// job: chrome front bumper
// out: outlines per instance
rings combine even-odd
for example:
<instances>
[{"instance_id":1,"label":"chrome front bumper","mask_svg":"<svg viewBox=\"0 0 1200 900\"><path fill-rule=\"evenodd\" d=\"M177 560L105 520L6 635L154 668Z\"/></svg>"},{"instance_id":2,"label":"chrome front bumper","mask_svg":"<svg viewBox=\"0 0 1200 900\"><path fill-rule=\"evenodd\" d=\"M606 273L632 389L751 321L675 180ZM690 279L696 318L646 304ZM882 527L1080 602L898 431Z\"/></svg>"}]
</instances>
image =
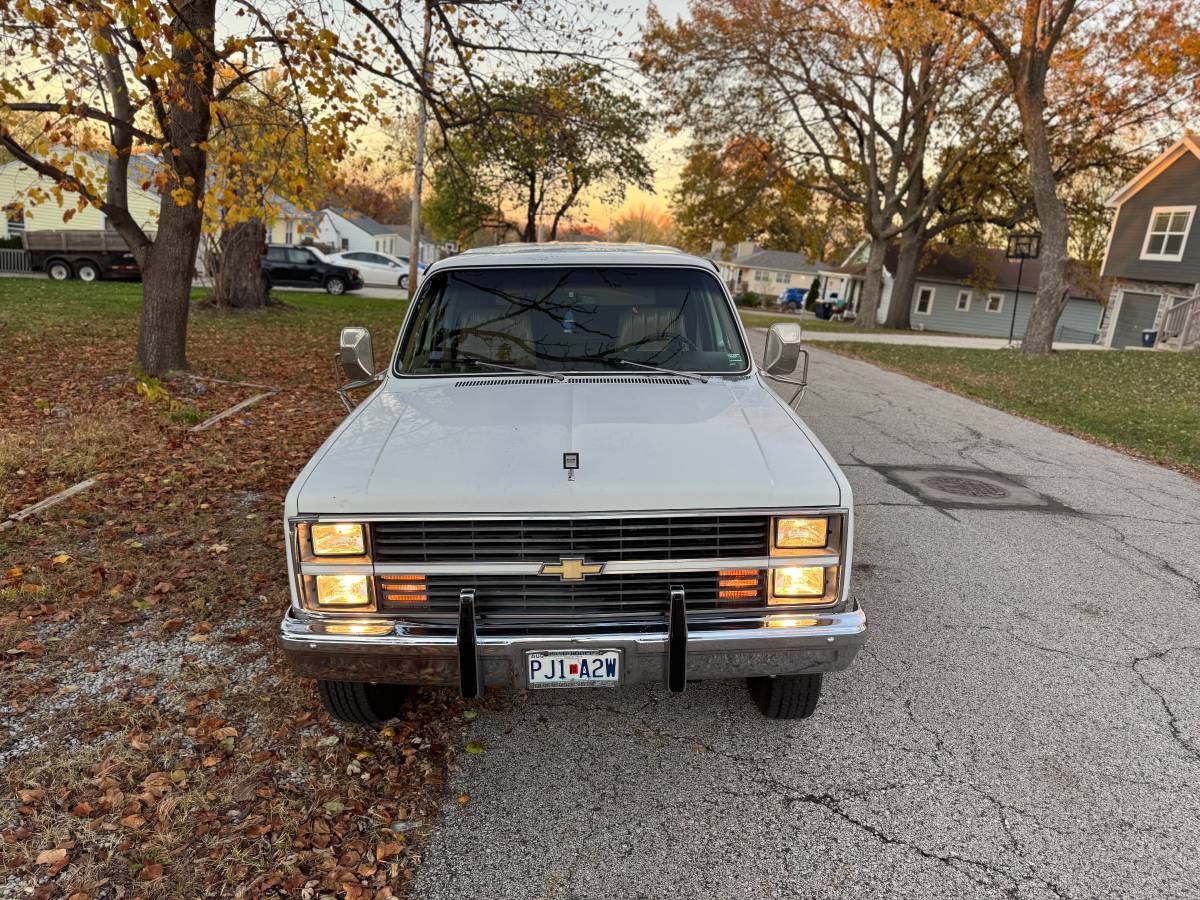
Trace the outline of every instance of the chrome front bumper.
<instances>
[{"instance_id":1,"label":"chrome front bumper","mask_svg":"<svg viewBox=\"0 0 1200 900\"><path fill-rule=\"evenodd\" d=\"M864 611L854 604L844 612L814 612L773 617L777 627L732 629L686 630L686 679L697 680L824 672L847 668L867 638L867 623ZM460 643L456 637L411 634L398 625L391 634L349 637L316 633L313 623L288 611L281 623L279 645L299 675L321 679L421 685L460 685ZM474 657L478 662L480 684L527 688L525 652L569 649L588 650L617 649L622 651L621 684L668 681L670 635L663 633L572 636L504 637L481 635L475 638Z\"/></svg>"}]
</instances>

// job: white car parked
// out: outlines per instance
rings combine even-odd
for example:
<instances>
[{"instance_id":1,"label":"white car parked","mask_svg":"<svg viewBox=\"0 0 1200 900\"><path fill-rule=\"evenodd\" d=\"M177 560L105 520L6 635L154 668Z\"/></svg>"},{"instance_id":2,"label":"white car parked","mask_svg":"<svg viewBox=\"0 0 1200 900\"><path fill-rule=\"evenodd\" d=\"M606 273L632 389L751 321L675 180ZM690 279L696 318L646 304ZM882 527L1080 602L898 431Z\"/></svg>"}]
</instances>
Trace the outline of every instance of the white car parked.
<instances>
[{"instance_id":1,"label":"white car parked","mask_svg":"<svg viewBox=\"0 0 1200 900\"><path fill-rule=\"evenodd\" d=\"M356 268L367 285L408 288L409 258L373 251L346 251L327 256L330 262ZM419 273L428 267L424 264L418 263Z\"/></svg>"}]
</instances>

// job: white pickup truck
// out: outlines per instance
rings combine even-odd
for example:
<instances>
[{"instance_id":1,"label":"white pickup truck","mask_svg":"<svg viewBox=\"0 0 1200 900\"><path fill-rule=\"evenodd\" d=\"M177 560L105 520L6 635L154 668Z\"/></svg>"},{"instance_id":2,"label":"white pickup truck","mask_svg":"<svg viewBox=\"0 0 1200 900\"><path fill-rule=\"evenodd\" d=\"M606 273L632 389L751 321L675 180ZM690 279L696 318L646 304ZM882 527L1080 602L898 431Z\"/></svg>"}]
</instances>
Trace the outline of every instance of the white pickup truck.
<instances>
[{"instance_id":1,"label":"white pickup truck","mask_svg":"<svg viewBox=\"0 0 1200 900\"><path fill-rule=\"evenodd\" d=\"M823 673L847 667L866 639L866 615L849 592L853 527L851 492L844 475L794 410L768 386L769 378L802 388L808 370L798 324L778 324L768 332L764 366L755 365L733 304L711 261L666 248L638 245L505 245L463 253L430 266L385 368L377 372L367 330L343 329L336 364L352 382L338 387L350 413L304 468L286 497L285 527L292 602L281 622L280 645L299 674L318 679L321 701L336 718L370 725L398 714L405 685L458 685L468 698L495 684L523 690L663 682L677 693L691 680L743 678L765 716L807 718L817 705ZM353 408L348 391L368 388L374 391Z\"/></svg>"}]
</instances>

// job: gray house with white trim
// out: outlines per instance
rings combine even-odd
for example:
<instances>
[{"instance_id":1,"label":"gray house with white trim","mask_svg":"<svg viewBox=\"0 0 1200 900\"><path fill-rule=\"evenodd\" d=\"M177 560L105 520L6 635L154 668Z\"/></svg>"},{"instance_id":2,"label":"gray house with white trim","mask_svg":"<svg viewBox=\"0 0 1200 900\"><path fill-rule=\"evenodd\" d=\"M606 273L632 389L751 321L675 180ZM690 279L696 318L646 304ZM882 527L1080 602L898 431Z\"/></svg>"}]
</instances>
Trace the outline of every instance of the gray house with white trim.
<instances>
[{"instance_id":1,"label":"gray house with white trim","mask_svg":"<svg viewBox=\"0 0 1200 900\"><path fill-rule=\"evenodd\" d=\"M1157 332L1157 346L1172 349L1200 349L1200 227L1196 227L1197 210L1200 205L1200 136L1189 134L1171 146L1110 198L1106 204L1115 210L1101 275L1114 279L1102 339L1105 345L1114 347L1141 346L1143 330Z\"/></svg>"},{"instance_id":2,"label":"gray house with white trim","mask_svg":"<svg viewBox=\"0 0 1200 900\"><path fill-rule=\"evenodd\" d=\"M1022 268L1016 260L1009 260L1003 250L988 248L963 248L935 245L928 248L918 269L911 310L911 324L914 329L992 337L1022 339L1035 302L1040 270L1039 260L1026 260ZM1055 331L1055 342L1095 344L1100 336L1102 309L1097 290L1089 286L1085 271L1076 264L1073 274L1069 299Z\"/></svg>"},{"instance_id":3,"label":"gray house with white trim","mask_svg":"<svg viewBox=\"0 0 1200 900\"><path fill-rule=\"evenodd\" d=\"M999 249L932 244L925 248L920 261L910 302L910 320L912 329L987 337L1022 339L1034 304L1040 271L1039 260L1026 260L1023 268ZM1103 309L1098 291L1082 266L1073 263L1070 298L1055 331L1055 342L1094 344L1100 339ZM893 241L884 257L884 289L878 316L882 323L891 302L901 302L892 296L893 274L898 270L899 244ZM855 249L842 270L860 279L865 268L866 242Z\"/></svg>"}]
</instances>

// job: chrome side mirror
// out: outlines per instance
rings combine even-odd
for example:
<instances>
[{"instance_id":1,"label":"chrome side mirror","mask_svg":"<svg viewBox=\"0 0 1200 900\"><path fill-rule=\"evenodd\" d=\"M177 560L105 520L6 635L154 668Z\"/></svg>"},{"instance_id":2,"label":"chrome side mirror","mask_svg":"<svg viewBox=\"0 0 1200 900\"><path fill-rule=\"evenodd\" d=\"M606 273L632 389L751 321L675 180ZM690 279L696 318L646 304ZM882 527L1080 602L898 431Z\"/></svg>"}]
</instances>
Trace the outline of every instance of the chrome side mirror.
<instances>
[{"instance_id":1,"label":"chrome side mirror","mask_svg":"<svg viewBox=\"0 0 1200 900\"><path fill-rule=\"evenodd\" d=\"M338 351L333 358L336 384L335 391L348 412L352 410L354 405L349 396L349 390L368 386L382 380L384 375L375 373L374 359L371 335L369 329L361 327L347 327L341 331Z\"/></svg>"},{"instance_id":2,"label":"chrome side mirror","mask_svg":"<svg viewBox=\"0 0 1200 900\"><path fill-rule=\"evenodd\" d=\"M768 375L787 375L794 372L799 362L801 351L802 328L798 323L776 323L770 327L767 337L764 361L764 368Z\"/></svg>"},{"instance_id":3,"label":"chrome side mirror","mask_svg":"<svg viewBox=\"0 0 1200 900\"><path fill-rule=\"evenodd\" d=\"M804 395L808 382L809 352L801 346L802 330L800 325L795 323L775 323L769 330L767 335L763 369L768 378L797 387L788 404L793 405ZM803 358L802 372L799 379L786 377L793 374Z\"/></svg>"},{"instance_id":4,"label":"chrome side mirror","mask_svg":"<svg viewBox=\"0 0 1200 900\"><path fill-rule=\"evenodd\" d=\"M375 373L372 339L369 329L362 327L348 327L341 330L339 346L339 357L342 370L346 378L352 381L371 379Z\"/></svg>"}]
</instances>

